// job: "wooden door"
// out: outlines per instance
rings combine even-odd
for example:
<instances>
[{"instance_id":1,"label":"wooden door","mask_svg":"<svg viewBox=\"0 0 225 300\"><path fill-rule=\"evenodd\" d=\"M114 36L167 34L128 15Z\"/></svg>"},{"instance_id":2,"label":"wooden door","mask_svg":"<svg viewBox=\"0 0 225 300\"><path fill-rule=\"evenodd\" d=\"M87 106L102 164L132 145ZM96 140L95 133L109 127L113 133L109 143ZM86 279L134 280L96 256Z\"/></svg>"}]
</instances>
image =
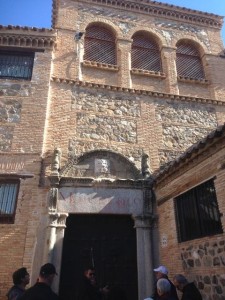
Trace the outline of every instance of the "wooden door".
<instances>
[{"instance_id":1,"label":"wooden door","mask_svg":"<svg viewBox=\"0 0 225 300\"><path fill-rule=\"evenodd\" d=\"M136 232L133 221L130 216L118 215L74 215L69 216L67 220L64 240L60 282L60 297L64 300L75 300L76 291L85 266L94 265L96 272L98 284L102 287L107 284L118 286L124 290L128 300L138 300L137 283L136 236Z\"/></svg>"}]
</instances>

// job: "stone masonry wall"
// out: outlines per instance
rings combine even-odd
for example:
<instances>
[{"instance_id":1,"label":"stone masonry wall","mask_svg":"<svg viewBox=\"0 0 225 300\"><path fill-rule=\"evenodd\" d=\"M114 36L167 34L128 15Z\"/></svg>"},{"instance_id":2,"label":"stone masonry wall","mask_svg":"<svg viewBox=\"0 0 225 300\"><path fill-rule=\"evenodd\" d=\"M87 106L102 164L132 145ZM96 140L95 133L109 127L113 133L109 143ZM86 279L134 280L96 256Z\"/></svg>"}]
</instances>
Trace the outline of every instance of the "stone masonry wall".
<instances>
[{"instance_id":1,"label":"stone masonry wall","mask_svg":"<svg viewBox=\"0 0 225 300\"><path fill-rule=\"evenodd\" d=\"M205 241L196 245L192 245L190 241L189 246L182 248L181 253L181 258L183 269L185 273L194 273L194 269L203 268L209 269L218 268L225 269L225 255L224 257L225 249L225 239L220 240L213 240ZM202 275L198 275L194 278L197 285L201 292L204 300L209 295L215 295L209 299L224 300L225 290L225 274L210 274L208 272Z\"/></svg>"}]
</instances>

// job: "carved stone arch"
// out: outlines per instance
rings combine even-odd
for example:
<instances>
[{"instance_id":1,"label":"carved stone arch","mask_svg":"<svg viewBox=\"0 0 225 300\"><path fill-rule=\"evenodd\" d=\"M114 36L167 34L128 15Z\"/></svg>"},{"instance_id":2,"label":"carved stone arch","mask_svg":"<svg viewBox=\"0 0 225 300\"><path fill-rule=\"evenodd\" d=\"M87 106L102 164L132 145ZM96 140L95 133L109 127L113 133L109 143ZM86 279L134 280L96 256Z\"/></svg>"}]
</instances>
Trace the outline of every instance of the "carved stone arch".
<instances>
[{"instance_id":1,"label":"carved stone arch","mask_svg":"<svg viewBox=\"0 0 225 300\"><path fill-rule=\"evenodd\" d=\"M98 178L121 179L131 179L136 180L142 178L141 172L128 158L123 155L110 150L103 149L99 149L84 153L78 157L73 158L68 161L63 167L60 172L60 177L81 178Z\"/></svg>"},{"instance_id":2,"label":"carved stone arch","mask_svg":"<svg viewBox=\"0 0 225 300\"><path fill-rule=\"evenodd\" d=\"M99 17L97 18L93 18L91 22L90 21L86 23L82 24L82 27L81 25L80 30L81 32L85 32L86 28L91 25L97 24L101 24L108 29L112 31L115 36L116 40L117 38L121 38L123 37L121 29L112 22L103 18Z\"/></svg>"}]
</instances>

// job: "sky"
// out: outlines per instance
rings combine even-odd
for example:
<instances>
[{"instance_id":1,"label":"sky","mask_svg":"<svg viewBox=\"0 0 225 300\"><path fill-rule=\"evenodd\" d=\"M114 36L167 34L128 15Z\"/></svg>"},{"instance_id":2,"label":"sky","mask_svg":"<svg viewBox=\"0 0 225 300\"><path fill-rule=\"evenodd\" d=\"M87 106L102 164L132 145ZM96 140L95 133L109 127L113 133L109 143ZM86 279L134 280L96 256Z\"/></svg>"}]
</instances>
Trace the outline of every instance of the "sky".
<instances>
[{"instance_id":1,"label":"sky","mask_svg":"<svg viewBox=\"0 0 225 300\"><path fill-rule=\"evenodd\" d=\"M34 27L43 28L51 28L51 20L52 0L0 0L0 24L5 26L8 25L14 25ZM161 0L160 2L202 11L217 14L221 16L225 16L225 0ZM225 45L225 24L223 27L222 34L223 40Z\"/></svg>"}]
</instances>

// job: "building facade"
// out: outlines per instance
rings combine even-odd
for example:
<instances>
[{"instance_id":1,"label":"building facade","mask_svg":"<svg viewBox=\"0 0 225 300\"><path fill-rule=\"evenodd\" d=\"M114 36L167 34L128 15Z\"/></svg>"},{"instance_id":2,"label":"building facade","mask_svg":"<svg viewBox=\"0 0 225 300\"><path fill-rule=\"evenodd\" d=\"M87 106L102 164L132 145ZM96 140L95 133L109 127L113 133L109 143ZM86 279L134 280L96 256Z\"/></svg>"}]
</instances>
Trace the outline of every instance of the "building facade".
<instances>
[{"instance_id":1,"label":"building facade","mask_svg":"<svg viewBox=\"0 0 225 300\"><path fill-rule=\"evenodd\" d=\"M11 275L15 268L26 266L30 271L33 284L36 279L41 264L49 261L55 264L59 275L53 287L65 299L73 299L77 282L85 264L95 265L100 285L109 282L123 286L130 299L143 299L152 294L154 280L153 268L162 262L168 266L171 276L178 271L191 276L200 286L205 299L221 299L224 288L222 272L223 261L213 269L209 263L198 269L185 267L184 261L191 252L188 247L200 247L203 240L193 246L192 239L184 241L175 235L175 221L172 197L162 196L160 176L166 176L160 170L225 121L225 79L223 75L225 64L224 50L220 34L223 19L219 16L164 4L158 2L121 0L53 0L52 29L42 29L14 26L1 26L0 31L0 89L1 111L0 161L1 195L0 203L1 241L0 299L4 299L5 294L11 283ZM214 171L200 179L192 168L194 181L181 188L183 192L210 178ZM224 254L223 219L217 251ZM205 283L202 277L210 271L217 284ZM224 200L220 189L219 210L223 212ZM182 173L177 172L178 181L183 182Z\"/></svg>"}]
</instances>

